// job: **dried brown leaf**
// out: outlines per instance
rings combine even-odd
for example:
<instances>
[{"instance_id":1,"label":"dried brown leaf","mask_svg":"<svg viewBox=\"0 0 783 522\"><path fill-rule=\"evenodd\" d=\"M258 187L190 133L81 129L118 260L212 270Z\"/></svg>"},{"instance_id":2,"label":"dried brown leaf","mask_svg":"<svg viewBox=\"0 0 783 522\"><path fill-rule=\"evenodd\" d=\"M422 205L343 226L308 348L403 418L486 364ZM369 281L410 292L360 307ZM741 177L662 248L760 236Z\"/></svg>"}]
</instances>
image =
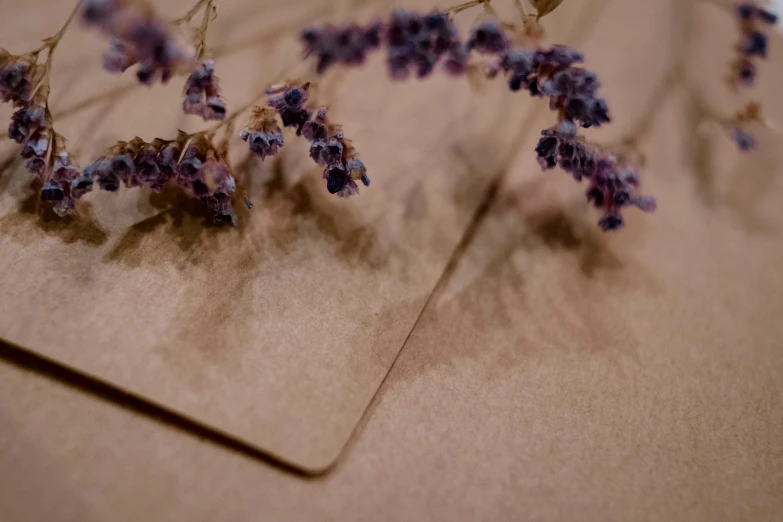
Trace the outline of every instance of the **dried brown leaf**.
<instances>
[{"instance_id":1,"label":"dried brown leaf","mask_svg":"<svg viewBox=\"0 0 783 522\"><path fill-rule=\"evenodd\" d=\"M550 13L554 10L561 4L563 0L529 0L533 6L537 11L537 20L544 16Z\"/></svg>"}]
</instances>

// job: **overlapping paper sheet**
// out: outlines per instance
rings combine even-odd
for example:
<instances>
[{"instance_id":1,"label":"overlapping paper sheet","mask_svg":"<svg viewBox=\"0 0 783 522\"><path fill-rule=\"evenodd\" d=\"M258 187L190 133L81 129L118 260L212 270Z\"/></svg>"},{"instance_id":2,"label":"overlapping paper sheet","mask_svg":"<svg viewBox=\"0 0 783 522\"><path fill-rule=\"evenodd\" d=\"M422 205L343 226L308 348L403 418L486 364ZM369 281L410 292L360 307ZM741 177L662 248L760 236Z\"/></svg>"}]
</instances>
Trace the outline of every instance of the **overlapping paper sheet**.
<instances>
[{"instance_id":1,"label":"overlapping paper sheet","mask_svg":"<svg viewBox=\"0 0 783 522\"><path fill-rule=\"evenodd\" d=\"M527 97L511 94L501 81L478 88L438 73L426 81L390 82L380 55L360 69L327 75L312 95L330 106L331 119L341 122L368 166L373 185L347 201L328 195L319 169L307 158L307 146L289 132L279 162L251 159L235 136L230 158L240 184L237 200L245 193L256 203L253 210L238 209L239 224L234 230L212 226L200 203L171 188L158 195L142 189L123 189L117 194L95 191L79 202L77 214L62 220L40 201L12 143L2 143L3 172L0 184L0 338L169 409L309 473L327 468L336 458L394 360L482 199L533 104ZM56 127L84 166L117 140L171 138L178 127L193 132L208 125L181 114L183 77L151 90L135 85L131 70L119 79L100 70L101 53L107 42L100 35L76 27L62 42L55 62L51 102ZM210 39L229 110L246 102L301 58L297 37L300 26L330 14L331 6L311 0L260 2L219 1L219 17L210 28ZM73 6L39 0L15 7L16 19L41 20L24 31L4 28L2 44L15 53L34 47L38 38L54 32ZM362 19L388 11L388 5L354 2L344 16ZM563 34L578 26L575 12L561 16L554 34ZM189 8L186 1L160 6L172 18ZM0 112L6 122L12 111L5 105Z\"/></svg>"}]
</instances>

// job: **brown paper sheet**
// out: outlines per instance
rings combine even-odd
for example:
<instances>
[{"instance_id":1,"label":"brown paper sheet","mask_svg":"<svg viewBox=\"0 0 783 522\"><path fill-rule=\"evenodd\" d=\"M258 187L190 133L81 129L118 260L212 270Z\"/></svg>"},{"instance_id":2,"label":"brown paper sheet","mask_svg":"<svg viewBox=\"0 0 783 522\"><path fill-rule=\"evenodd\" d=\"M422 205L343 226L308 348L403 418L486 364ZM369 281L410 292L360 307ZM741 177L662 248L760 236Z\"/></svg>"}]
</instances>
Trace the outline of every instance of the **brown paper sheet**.
<instances>
[{"instance_id":1,"label":"brown paper sheet","mask_svg":"<svg viewBox=\"0 0 783 522\"><path fill-rule=\"evenodd\" d=\"M263 164L247 156L235 138L232 158L236 175L257 206L251 211L240 209L237 229L221 229L206 225L203 209L174 190L157 195L139 189L87 195L73 218L59 219L38 202L28 175L16 160L18 146L2 143L4 169L0 187L0 338L183 415L305 471L321 471L334 462L397 354L496 172L495 147L507 148L532 104L510 94L499 82L478 96L466 83L438 75L426 82L390 83L379 55L362 68L328 77L320 91L371 169L372 186L346 202L329 195L303 144L289 133L281 162ZM52 105L56 126L85 165L117 139L171 137L179 126L190 132L206 126L181 115L181 78L151 90L132 86L132 77L116 78L100 71L100 55L106 42L98 34L76 28L62 43L54 70ZM299 58L296 31L313 18L329 13L319 1L257 3L225 0L210 37L215 48L217 67L230 107L245 102ZM41 0L16 6L13 19L28 20L29 31L5 31L3 44L14 52L33 47L37 38L54 32L72 6ZM388 9L356 1L349 15L364 19ZM186 10L189 1L168 2L163 8L172 17ZM10 118L10 107L2 107L0 119Z\"/></svg>"}]
</instances>

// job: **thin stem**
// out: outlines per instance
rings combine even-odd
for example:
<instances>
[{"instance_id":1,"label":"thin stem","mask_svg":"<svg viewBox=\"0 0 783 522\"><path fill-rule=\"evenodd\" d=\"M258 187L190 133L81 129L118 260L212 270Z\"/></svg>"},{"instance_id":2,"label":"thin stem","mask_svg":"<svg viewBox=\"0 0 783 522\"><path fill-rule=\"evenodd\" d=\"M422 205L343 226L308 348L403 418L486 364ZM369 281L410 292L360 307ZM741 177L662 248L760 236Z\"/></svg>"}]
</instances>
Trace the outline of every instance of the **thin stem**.
<instances>
[{"instance_id":1,"label":"thin stem","mask_svg":"<svg viewBox=\"0 0 783 522\"><path fill-rule=\"evenodd\" d=\"M524 0L514 0L514 4L516 8L519 12L524 22L527 19L528 15L524 6Z\"/></svg>"},{"instance_id":2,"label":"thin stem","mask_svg":"<svg viewBox=\"0 0 783 522\"><path fill-rule=\"evenodd\" d=\"M41 88L49 86L50 82L54 54L62 39L82 5L83 0L79 0L66 21L57 33L53 36L45 39L43 45L31 53L36 55L45 50L47 51L47 57L45 65L46 69L44 74L40 81L34 88L30 97L32 99ZM48 109L48 99L47 101L47 111Z\"/></svg>"},{"instance_id":3,"label":"thin stem","mask_svg":"<svg viewBox=\"0 0 783 522\"><path fill-rule=\"evenodd\" d=\"M83 0L79 0L73 10L64 24L58 32L53 38L51 43L49 45L49 50L48 61L51 61L51 58L67 30L81 7Z\"/></svg>"},{"instance_id":4,"label":"thin stem","mask_svg":"<svg viewBox=\"0 0 783 522\"><path fill-rule=\"evenodd\" d=\"M198 46L198 50L196 55L198 60L201 59L206 48L206 40L208 28L211 21L214 7L214 0L207 0L206 6L204 10L204 15L202 24L199 30L200 41Z\"/></svg>"},{"instance_id":5,"label":"thin stem","mask_svg":"<svg viewBox=\"0 0 783 522\"><path fill-rule=\"evenodd\" d=\"M184 23L190 23L194 16L208 3L212 2L209 0L197 0L196 4L184 15L180 18L176 19L172 22L175 25L180 25Z\"/></svg>"},{"instance_id":6,"label":"thin stem","mask_svg":"<svg viewBox=\"0 0 783 522\"><path fill-rule=\"evenodd\" d=\"M449 15L454 15L471 8L478 6L482 4L487 3L486 0L472 0L467 2L457 5L445 10L445 13Z\"/></svg>"}]
</instances>

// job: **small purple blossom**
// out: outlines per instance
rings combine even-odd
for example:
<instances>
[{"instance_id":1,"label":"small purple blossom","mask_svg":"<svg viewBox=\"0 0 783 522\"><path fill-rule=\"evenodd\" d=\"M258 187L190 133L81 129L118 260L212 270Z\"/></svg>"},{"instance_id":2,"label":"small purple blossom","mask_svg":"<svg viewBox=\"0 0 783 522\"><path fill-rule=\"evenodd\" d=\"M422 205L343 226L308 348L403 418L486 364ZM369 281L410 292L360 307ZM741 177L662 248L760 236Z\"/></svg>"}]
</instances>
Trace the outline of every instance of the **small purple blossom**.
<instances>
[{"instance_id":1,"label":"small purple blossom","mask_svg":"<svg viewBox=\"0 0 783 522\"><path fill-rule=\"evenodd\" d=\"M54 180L49 180L44 183L42 188L40 196L42 201L59 201L65 198L65 191L63 186L61 182Z\"/></svg>"},{"instance_id":2,"label":"small purple blossom","mask_svg":"<svg viewBox=\"0 0 783 522\"><path fill-rule=\"evenodd\" d=\"M655 201L653 197L637 195L639 180L638 173L633 169L621 166L615 156L597 151L576 136L576 126L571 121L562 121L556 129L545 129L535 151L543 171L558 166L573 176L577 182L587 178L589 185L586 194L587 200L596 207L604 210L604 214L598 224L603 231L616 230L622 227L624 222L620 212L623 207L633 205L645 212L655 211Z\"/></svg>"},{"instance_id":3,"label":"small purple blossom","mask_svg":"<svg viewBox=\"0 0 783 522\"><path fill-rule=\"evenodd\" d=\"M381 43L381 32L383 27L380 22L374 21L366 29L356 24L340 27L330 25L308 28L302 32L301 38L305 46L305 56L314 55L318 58L317 70L318 74L323 74L330 65L338 63L349 65L359 65L364 63L366 55L370 52L379 48Z\"/></svg>"},{"instance_id":4,"label":"small purple blossom","mask_svg":"<svg viewBox=\"0 0 783 522\"><path fill-rule=\"evenodd\" d=\"M12 55L4 49L0 48L0 98L4 102L13 102L16 106L20 106L30 98L32 85L34 80L33 77L36 67L36 57L31 55L21 56Z\"/></svg>"},{"instance_id":5,"label":"small purple blossom","mask_svg":"<svg viewBox=\"0 0 783 522\"><path fill-rule=\"evenodd\" d=\"M30 105L19 109L14 113L8 132L9 137L20 144L25 143L31 135L46 128L46 122L45 118L46 112L44 107L40 106Z\"/></svg>"},{"instance_id":6,"label":"small purple blossom","mask_svg":"<svg viewBox=\"0 0 783 522\"><path fill-rule=\"evenodd\" d=\"M446 72L452 75L457 76L464 74L467 69L468 60L469 56L469 52L465 45L455 41L450 47L445 56L443 67Z\"/></svg>"},{"instance_id":7,"label":"small purple blossom","mask_svg":"<svg viewBox=\"0 0 783 522\"><path fill-rule=\"evenodd\" d=\"M756 66L753 61L754 58L766 59L768 54L768 37L765 32L768 25L777 23L778 19L777 15L758 6L756 2L745 1L737 5L736 11L739 21L742 38L737 48L739 56L733 65L733 73L738 84L745 87L752 87L755 82L756 74Z\"/></svg>"},{"instance_id":8,"label":"small purple blossom","mask_svg":"<svg viewBox=\"0 0 783 522\"><path fill-rule=\"evenodd\" d=\"M751 87L754 85L757 71L756 70L756 66L749 60L745 59L740 62L738 69L738 75L740 84L746 87Z\"/></svg>"},{"instance_id":9,"label":"small purple blossom","mask_svg":"<svg viewBox=\"0 0 783 522\"><path fill-rule=\"evenodd\" d=\"M271 88L266 91L268 95L278 94L278 96L269 97L268 105L276 110L280 116L284 127L295 127L297 130L297 136L301 134L304 126L310 119L312 113L303 107L307 99L307 90L309 87L309 81L302 86L294 85L286 85L276 88Z\"/></svg>"},{"instance_id":10,"label":"small purple blossom","mask_svg":"<svg viewBox=\"0 0 783 522\"><path fill-rule=\"evenodd\" d=\"M138 63L137 78L143 84L150 85L159 79L165 84L176 71L193 68L194 54L191 48L181 42L173 27L155 15L146 5L120 0L88 0L82 8L82 20L87 25L96 27L112 39L104 56L104 67L111 72L122 72L133 64Z\"/></svg>"},{"instance_id":11,"label":"small purple blossom","mask_svg":"<svg viewBox=\"0 0 783 522\"><path fill-rule=\"evenodd\" d=\"M224 119L226 115L226 106L222 98L218 80L214 74L214 64L211 60L199 64L197 68L189 77L185 87L185 99L183 103L184 114L199 115L206 121Z\"/></svg>"},{"instance_id":12,"label":"small purple blossom","mask_svg":"<svg viewBox=\"0 0 783 522\"><path fill-rule=\"evenodd\" d=\"M493 20L483 22L473 27L467 40L466 45L468 50L475 50L482 54L499 54L506 50L509 46L509 42L501 28L499 22Z\"/></svg>"},{"instance_id":13,"label":"small purple blossom","mask_svg":"<svg viewBox=\"0 0 783 522\"><path fill-rule=\"evenodd\" d=\"M388 54L387 61L391 78L400 80L408 78L413 71L417 77L422 78L429 75L446 52L452 50L459 42L458 30L445 13L432 13L422 16L414 12L400 9L393 12L387 28L387 34Z\"/></svg>"},{"instance_id":14,"label":"small purple blossom","mask_svg":"<svg viewBox=\"0 0 783 522\"><path fill-rule=\"evenodd\" d=\"M107 72L120 74L125 72L129 68L138 63L138 60L134 53L132 48L116 37L111 37L109 41L109 48L104 52L103 59L103 67Z\"/></svg>"},{"instance_id":15,"label":"small purple blossom","mask_svg":"<svg viewBox=\"0 0 783 522\"><path fill-rule=\"evenodd\" d=\"M768 39L766 35L760 32L753 32L747 36L742 48L743 52L746 56L757 56L765 59L767 56Z\"/></svg>"},{"instance_id":16,"label":"small purple blossom","mask_svg":"<svg viewBox=\"0 0 783 522\"><path fill-rule=\"evenodd\" d=\"M253 113L246 126L241 132L240 136L242 140L248 142L250 151L258 155L263 160L268 157L274 156L284 144L284 139L282 133L275 116L276 113L274 109L269 108L253 107Z\"/></svg>"},{"instance_id":17,"label":"small purple blossom","mask_svg":"<svg viewBox=\"0 0 783 522\"><path fill-rule=\"evenodd\" d=\"M737 14L740 20L744 22L750 22L757 19L767 24L773 25L777 23L778 17L776 14L770 11L759 7L752 2L742 2L737 7Z\"/></svg>"},{"instance_id":18,"label":"small purple blossom","mask_svg":"<svg viewBox=\"0 0 783 522\"><path fill-rule=\"evenodd\" d=\"M737 145L740 151L747 152L753 150L756 146L756 141L754 137L749 133L737 128L731 134L731 138Z\"/></svg>"}]
</instances>

